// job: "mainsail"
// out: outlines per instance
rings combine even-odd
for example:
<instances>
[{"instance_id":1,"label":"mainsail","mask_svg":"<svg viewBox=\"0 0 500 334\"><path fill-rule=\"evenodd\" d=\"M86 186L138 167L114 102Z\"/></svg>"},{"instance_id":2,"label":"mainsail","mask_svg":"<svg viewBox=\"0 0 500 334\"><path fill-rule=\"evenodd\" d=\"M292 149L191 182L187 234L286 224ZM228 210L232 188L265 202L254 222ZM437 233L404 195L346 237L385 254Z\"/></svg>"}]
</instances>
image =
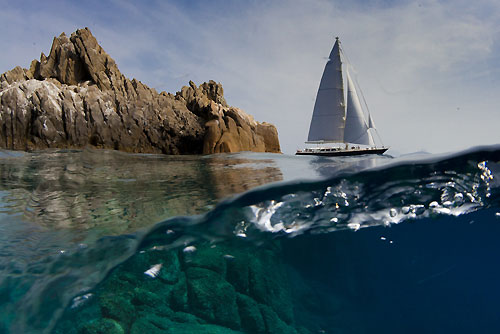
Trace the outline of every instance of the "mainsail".
<instances>
[{"instance_id":1,"label":"mainsail","mask_svg":"<svg viewBox=\"0 0 500 334\"><path fill-rule=\"evenodd\" d=\"M337 38L325 67L318 91L314 108L308 136L308 142L327 142L348 143L375 146L374 141L369 129L374 128L374 122L369 114L367 122L354 84L347 70L347 107L344 96L344 84L341 55L340 42Z\"/></svg>"},{"instance_id":2,"label":"mainsail","mask_svg":"<svg viewBox=\"0 0 500 334\"><path fill-rule=\"evenodd\" d=\"M331 52L327 63L325 67L318 91L315 104L308 137L308 141L321 141L342 142L344 137L345 114L344 91L343 86L342 69L340 55L339 39L337 39Z\"/></svg>"}]
</instances>

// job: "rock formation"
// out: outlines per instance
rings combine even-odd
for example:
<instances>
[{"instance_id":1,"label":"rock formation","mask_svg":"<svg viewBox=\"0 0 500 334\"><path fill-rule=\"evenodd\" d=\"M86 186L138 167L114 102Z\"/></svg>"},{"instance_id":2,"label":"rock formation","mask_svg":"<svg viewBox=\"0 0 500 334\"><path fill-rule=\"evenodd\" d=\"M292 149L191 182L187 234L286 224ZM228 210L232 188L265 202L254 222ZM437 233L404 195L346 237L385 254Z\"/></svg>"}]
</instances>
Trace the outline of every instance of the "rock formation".
<instances>
[{"instance_id":1,"label":"rock formation","mask_svg":"<svg viewBox=\"0 0 500 334\"><path fill-rule=\"evenodd\" d=\"M54 39L49 56L42 54L39 61L33 60L29 69L17 68L0 75L0 147L17 150L32 150L50 148L78 148L89 146L133 152L176 154L191 154L246 151L269 152L280 152L277 130L272 124L257 122L249 115L237 108L228 106L224 98L221 84L211 81L197 86L191 82L174 95L166 92L159 93L135 79L130 80L121 73L113 59L103 50L89 29L76 30L69 38L64 33Z\"/></svg>"},{"instance_id":2,"label":"rock formation","mask_svg":"<svg viewBox=\"0 0 500 334\"><path fill-rule=\"evenodd\" d=\"M190 253L179 250L146 251L139 253L118 267L94 290L89 302L77 307L68 308L65 314L52 333L58 334L119 333L140 334L144 333L161 334L199 333L236 334L311 334L312 332L296 321L294 296L291 287L292 282L287 267L282 260L282 253L278 242L269 247L245 248L241 244L221 243L216 245L206 243L197 245L196 251ZM155 264L159 271L152 277L143 273Z\"/></svg>"}]
</instances>

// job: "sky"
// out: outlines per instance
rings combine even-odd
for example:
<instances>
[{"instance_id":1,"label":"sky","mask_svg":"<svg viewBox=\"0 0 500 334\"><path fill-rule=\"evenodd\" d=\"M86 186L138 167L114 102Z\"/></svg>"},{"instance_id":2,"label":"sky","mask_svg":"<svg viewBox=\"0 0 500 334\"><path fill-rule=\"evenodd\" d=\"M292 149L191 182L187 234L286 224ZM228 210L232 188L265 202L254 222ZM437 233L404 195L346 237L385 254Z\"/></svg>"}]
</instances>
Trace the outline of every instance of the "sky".
<instances>
[{"instance_id":1,"label":"sky","mask_svg":"<svg viewBox=\"0 0 500 334\"><path fill-rule=\"evenodd\" d=\"M122 73L160 91L175 92L192 80L197 84L210 80L222 83L227 102L254 116L257 121L276 124L283 152L289 154L304 146L320 79L329 53L337 35L341 38L343 48L355 70L358 83L361 87L383 143L396 153L423 151L435 153L456 151L474 146L500 143L500 0L409 1L378 0L255 0L127 1L123 0L55 1L0 1L2 29L0 35L0 74L18 65L26 67L43 52L48 55L54 37L64 32L69 35L78 28L88 27L104 49L116 62Z\"/></svg>"}]
</instances>

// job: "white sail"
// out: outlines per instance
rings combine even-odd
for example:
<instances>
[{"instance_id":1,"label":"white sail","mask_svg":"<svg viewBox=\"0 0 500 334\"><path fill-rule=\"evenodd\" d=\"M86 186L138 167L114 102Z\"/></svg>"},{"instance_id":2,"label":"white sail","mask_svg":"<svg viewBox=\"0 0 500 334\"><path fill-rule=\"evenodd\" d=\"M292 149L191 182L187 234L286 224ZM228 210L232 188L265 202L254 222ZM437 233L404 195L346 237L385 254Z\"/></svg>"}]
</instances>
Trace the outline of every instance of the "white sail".
<instances>
[{"instance_id":1,"label":"white sail","mask_svg":"<svg viewBox=\"0 0 500 334\"><path fill-rule=\"evenodd\" d=\"M310 147L303 150L297 150L296 155L339 156L350 156L370 154L382 154L387 151L387 147L376 147L373 135L376 131L375 126L361 91L359 97L356 87L349 74L347 64L343 66L342 61L347 59L340 46L340 42L337 38L323 73L318 91L306 144L317 144L314 148ZM347 96L344 95L344 87L343 75L346 79ZM360 97L366 108L366 116L360 101ZM337 143L332 145L324 146L326 142ZM347 72L347 76L343 74L343 68Z\"/></svg>"},{"instance_id":2,"label":"white sail","mask_svg":"<svg viewBox=\"0 0 500 334\"><path fill-rule=\"evenodd\" d=\"M373 136L368 132L369 126L366 122L364 115L355 86L347 70L347 81L348 85L347 100L347 106L344 135L344 141L349 143L374 146Z\"/></svg>"},{"instance_id":3,"label":"white sail","mask_svg":"<svg viewBox=\"0 0 500 334\"><path fill-rule=\"evenodd\" d=\"M344 134L345 112L344 94L342 72L342 65L340 57L340 49L338 38L330 54L329 60L326 65L323 74L318 91L314 108L308 137L308 141L320 141L343 142Z\"/></svg>"},{"instance_id":4,"label":"white sail","mask_svg":"<svg viewBox=\"0 0 500 334\"><path fill-rule=\"evenodd\" d=\"M369 114L368 128L369 127L371 129L375 129L375 125L373 120L371 116L371 114Z\"/></svg>"}]
</instances>

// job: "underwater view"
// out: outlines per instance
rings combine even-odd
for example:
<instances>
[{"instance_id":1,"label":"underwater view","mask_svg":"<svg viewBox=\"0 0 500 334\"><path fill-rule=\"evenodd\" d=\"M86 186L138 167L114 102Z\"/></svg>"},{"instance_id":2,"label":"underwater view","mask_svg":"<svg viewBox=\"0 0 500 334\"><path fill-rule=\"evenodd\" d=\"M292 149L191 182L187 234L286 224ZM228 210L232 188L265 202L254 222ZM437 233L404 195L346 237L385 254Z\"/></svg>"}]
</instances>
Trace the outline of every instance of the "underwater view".
<instances>
[{"instance_id":1,"label":"underwater view","mask_svg":"<svg viewBox=\"0 0 500 334\"><path fill-rule=\"evenodd\" d=\"M334 158L261 153L179 156L125 153L103 150L52 150L29 153L6 151L0 152L0 333L295 333L492 333L500 331L500 290L497 286L500 274L496 259L500 251L497 239L500 232L500 146L486 146L446 155L366 156Z\"/></svg>"}]
</instances>

